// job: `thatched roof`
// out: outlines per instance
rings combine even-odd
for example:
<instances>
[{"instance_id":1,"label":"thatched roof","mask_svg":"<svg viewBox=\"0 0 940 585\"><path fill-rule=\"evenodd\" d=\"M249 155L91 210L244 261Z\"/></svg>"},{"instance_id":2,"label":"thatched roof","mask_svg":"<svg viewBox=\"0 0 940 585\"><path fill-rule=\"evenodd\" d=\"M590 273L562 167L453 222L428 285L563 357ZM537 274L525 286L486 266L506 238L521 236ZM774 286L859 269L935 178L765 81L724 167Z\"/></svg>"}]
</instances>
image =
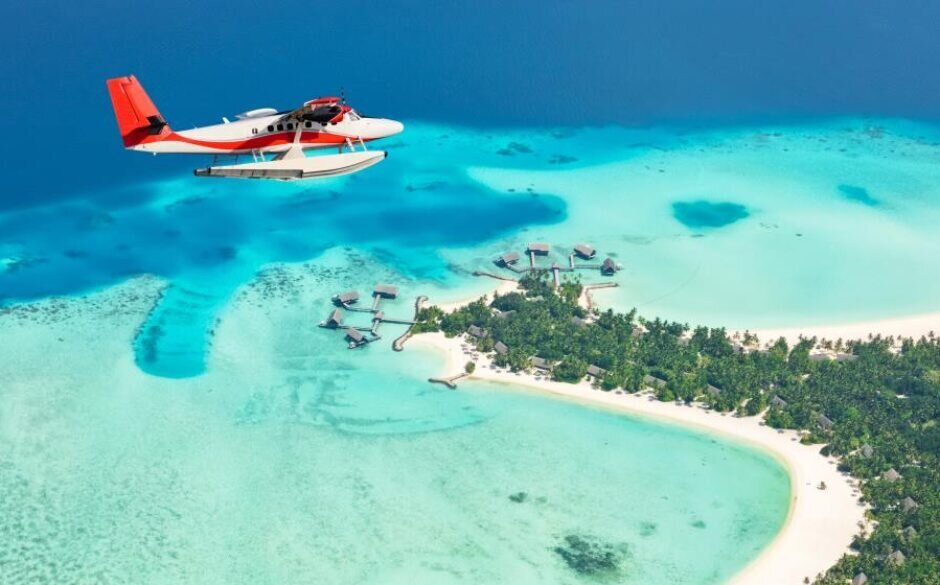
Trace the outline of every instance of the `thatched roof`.
<instances>
[{"instance_id":1,"label":"thatched roof","mask_svg":"<svg viewBox=\"0 0 940 585\"><path fill-rule=\"evenodd\" d=\"M591 246L587 244L583 243L579 243L574 246L574 252L583 258L588 259L592 258L596 253L595 249Z\"/></svg>"},{"instance_id":2,"label":"thatched roof","mask_svg":"<svg viewBox=\"0 0 940 585\"><path fill-rule=\"evenodd\" d=\"M544 370L551 370L552 366L550 362L540 357L534 356L529 359L531 365L536 368Z\"/></svg>"},{"instance_id":3,"label":"thatched roof","mask_svg":"<svg viewBox=\"0 0 940 585\"><path fill-rule=\"evenodd\" d=\"M831 429L834 425L833 421L821 413L816 420L818 425L824 429Z\"/></svg>"},{"instance_id":4,"label":"thatched roof","mask_svg":"<svg viewBox=\"0 0 940 585\"><path fill-rule=\"evenodd\" d=\"M497 341L494 346L495 351L499 354L504 355L508 353L509 349L503 342Z\"/></svg>"},{"instance_id":5,"label":"thatched roof","mask_svg":"<svg viewBox=\"0 0 940 585\"><path fill-rule=\"evenodd\" d=\"M777 395L774 395L770 402L771 405L777 407L783 407L787 406L787 402L783 399Z\"/></svg>"},{"instance_id":6,"label":"thatched roof","mask_svg":"<svg viewBox=\"0 0 940 585\"><path fill-rule=\"evenodd\" d=\"M650 386L661 387L665 386L667 383L666 381L660 378L648 374L644 376L644 383Z\"/></svg>"},{"instance_id":7,"label":"thatched roof","mask_svg":"<svg viewBox=\"0 0 940 585\"><path fill-rule=\"evenodd\" d=\"M868 581L867 575L863 572L859 572L852 580L851 585L865 585Z\"/></svg>"},{"instance_id":8,"label":"thatched roof","mask_svg":"<svg viewBox=\"0 0 940 585\"><path fill-rule=\"evenodd\" d=\"M891 563L896 565L900 565L904 563L906 559L904 553L899 550L895 550L890 554L888 555L887 560Z\"/></svg>"},{"instance_id":9,"label":"thatched roof","mask_svg":"<svg viewBox=\"0 0 940 585\"><path fill-rule=\"evenodd\" d=\"M469 325L468 332L471 336L482 339L488 336L488 332L486 330L479 327L475 325Z\"/></svg>"},{"instance_id":10,"label":"thatched roof","mask_svg":"<svg viewBox=\"0 0 940 585\"><path fill-rule=\"evenodd\" d=\"M398 287L393 285L385 284L377 284L374 289L373 294L374 296L378 296L386 298L393 298L397 297L398 293Z\"/></svg>"},{"instance_id":11,"label":"thatched roof","mask_svg":"<svg viewBox=\"0 0 940 585\"><path fill-rule=\"evenodd\" d=\"M893 482L897 480L901 477L899 473L893 468L892 468L884 472L883 477L886 481Z\"/></svg>"},{"instance_id":12,"label":"thatched roof","mask_svg":"<svg viewBox=\"0 0 940 585\"><path fill-rule=\"evenodd\" d=\"M349 304L354 303L359 300L359 293L353 290L348 290L350 291L345 291L339 294L334 297L334 301L345 304Z\"/></svg>"},{"instance_id":13,"label":"thatched roof","mask_svg":"<svg viewBox=\"0 0 940 585\"><path fill-rule=\"evenodd\" d=\"M607 370L594 365L589 365L587 369L587 374L595 378L602 378L607 374Z\"/></svg>"},{"instance_id":14,"label":"thatched roof","mask_svg":"<svg viewBox=\"0 0 940 585\"><path fill-rule=\"evenodd\" d=\"M902 501L901 506L903 511L908 512L917 508L918 506L917 502L907 495Z\"/></svg>"},{"instance_id":15,"label":"thatched roof","mask_svg":"<svg viewBox=\"0 0 940 585\"><path fill-rule=\"evenodd\" d=\"M538 254L548 254L550 247L548 243L538 242L533 242L528 244L527 251L532 252Z\"/></svg>"},{"instance_id":16,"label":"thatched roof","mask_svg":"<svg viewBox=\"0 0 940 585\"><path fill-rule=\"evenodd\" d=\"M863 456L867 458L872 456L874 452L873 447L867 443L862 446L860 451Z\"/></svg>"}]
</instances>

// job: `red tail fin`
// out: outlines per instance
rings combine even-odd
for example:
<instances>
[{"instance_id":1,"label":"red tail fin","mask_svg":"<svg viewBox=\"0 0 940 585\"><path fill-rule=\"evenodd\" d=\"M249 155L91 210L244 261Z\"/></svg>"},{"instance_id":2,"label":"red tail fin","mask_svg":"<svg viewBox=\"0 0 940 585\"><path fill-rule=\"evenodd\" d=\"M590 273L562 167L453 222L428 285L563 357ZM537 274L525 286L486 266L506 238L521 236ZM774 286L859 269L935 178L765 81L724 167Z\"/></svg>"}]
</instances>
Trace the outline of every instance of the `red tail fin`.
<instances>
[{"instance_id":1,"label":"red tail fin","mask_svg":"<svg viewBox=\"0 0 940 585\"><path fill-rule=\"evenodd\" d=\"M171 133L170 128L134 75L106 80L108 89L119 128L125 147L131 147L146 142L151 142L160 140Z\"/></svg>"}]
</instances>

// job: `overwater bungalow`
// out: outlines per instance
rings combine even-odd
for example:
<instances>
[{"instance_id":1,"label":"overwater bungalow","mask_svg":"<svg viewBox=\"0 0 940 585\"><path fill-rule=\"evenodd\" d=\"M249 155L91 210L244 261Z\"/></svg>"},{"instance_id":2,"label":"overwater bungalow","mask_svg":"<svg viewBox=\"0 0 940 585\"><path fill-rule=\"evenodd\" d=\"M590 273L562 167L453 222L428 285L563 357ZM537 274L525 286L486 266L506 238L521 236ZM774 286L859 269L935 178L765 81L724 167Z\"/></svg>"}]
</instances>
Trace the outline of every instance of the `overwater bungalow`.
<instances>
[{"instance_id":1,"label":"overwater bungalow","mask_svg":"<svg viewBox=\"0 0 940 585\"><path fill-rule=\"evenodd\" d=\"M377 284L374 289L373 296L388 299L395 299L398 295L398 289L396 286L387 284Z\"/></svg>"},{"instance_id":2,"label":"overwater bungalow","mask_svg":"<svg viewBox=\"0 0 940 585\"><path fill-rule=\"evenodd\" d=\"M516 252L512 251L507 251L498 258L496 262L499 265L507 267L512 265L518 262L520 258L520 254Z\"/></svg>"},{"instance_id":3,"label":"overwater bungalow","mask_svg":"<svg viewBox=\"0 0 940 585\"><path fill-rule=\"evenodd\" d=\"M494 345L494 349L498 355L506 355L510 349L502 342L498 340Z\"/></svg>"},{"instance_id":4,"label":"overwater bungalow","mask_svg":"<svg viewBox=\"0 0 940 585\"><path fill-rule=\"evenodd\" d=\"M366 343L367 343L365 336L359 331L348 326L345 330L345 336L349 343L350 348L357 347Z\"/></svg>"},{"instance_id":5,"label":"overwater bungalow","mask_svg":"<svg viewBox=\"0 0 940 585\"><path fill-rule=\"evenodd\" d=\"M607 370L594 365L589 365L587 369L587 375L599 380L603 378L607 374Z\"/></svg>"},{"instance_id":6,"label":"overwater bungalow","mask_svg":"<svg viewBox=\"0 0 940 585\"><path fill-rule=\"evenodd\" d=\"M549 243L538 242L528 243L527 252L534 255L548 255L550 248Z\"/></svg>"},{"instance_id":7,"label":"overwater bungalow","mask_svg":"<svg viewBox=\"0 0 940 585\"><path fill-rule=\"evenodd\" d=\"M356 303L359 299L359 293L353 290L349 290L334 296L333 299L334 303L346 305Z\"/></svg>"},{"instance_id":8,"label":"overwater bungalow","mask_svg":"<svg viewBox=\"0 0 940 585\"><path fill-rule=\"evenodd\" d=\"M584 259L589 259L593 258L596 254L595 249L591 246L584 243L580 243L575 245L573 249L575 254Z\"/></svg>"},{"instance_id":9,"label":"overwater bungalow","mask_svg":"<svg viewBox=\"0 0 940 585\"><path fill-rule=\"evenodd\" d=\"M372 320L375 322L378 322L383 320L385 316L383 311L379 310L373 314Z\"/></svg>"},{"instance_id":10,"label":"overwater bungalow","mask_svg":"<svg viewBox=\"0 0 940 585\"><path fill-rule=\"evenodd\" d=\"M532 356L529 361L531 366L537 369L545 371L552 371L552 364L548 361L540 357Z\"/></svg>"},{"instance_id":11,"label":"overwater bungalow","mask_svg":"<svg viewBox=\"0 0 940 585\"><path fill-rule=\"evenodd\" d=\"M485 330L475 325L470 325L467 331L469 335L478 339L482 339L487 337L489 333Z\"/></svg>"},{"instance_id":12,"label":"overwater bungalow","mask_svg":"<svg viewBox=\"0 0 940 585\"><path fill-rule=\"evenodd\" d=\"M343 312L339 309L333 309L328 317L324 322L323 325L327 327L333 328L337 328L341 326L343 322Z\"/></svg>"},{"instance_id":13,"label":"overwater bungalow","mask_svg":"<svg viewBox=\"0 0 940 585\"><path fill-rule=\"evenodd\" d=\"M889 482L897 481L901 477L899 473L893 468L887 470L883 475L883 479Z\"/></svg>"}]
</instances>

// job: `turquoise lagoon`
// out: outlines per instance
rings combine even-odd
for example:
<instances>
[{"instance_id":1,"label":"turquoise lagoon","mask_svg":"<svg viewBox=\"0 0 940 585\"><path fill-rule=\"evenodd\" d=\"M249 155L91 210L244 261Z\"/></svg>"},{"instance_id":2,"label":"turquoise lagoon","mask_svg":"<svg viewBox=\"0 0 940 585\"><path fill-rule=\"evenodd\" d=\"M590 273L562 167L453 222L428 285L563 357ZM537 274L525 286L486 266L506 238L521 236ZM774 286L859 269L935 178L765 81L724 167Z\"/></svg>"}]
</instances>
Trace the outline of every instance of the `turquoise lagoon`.
<instances>
[{"instance_id":1,"label":"turquoise lagoon","mask_svg":"<svg viewBox=\"0 0 940 585\"><path fill-rule=\"evenodd\" d=\"M337 333L316 328L336 291L390 281L403 289L386 313L407 316L417 293L446 302L488 292L495 282L472 277L502 251L545 239L558 251L585 240L623 264L619 288L601 298L607 305L675 319L743 327L853 320L937 310L940 275L935 269L940 178L937 128L899 121L843 120L799 126L692 131L603 128L481 131L412 123L383 165L344 179L301 185L171 180L82 194L52 205L0 214L0 301L13 306L0 315L0 494L0 567L24 581L303 583L591 582L568 567L554 549L574 534L616 552L624 570L611 579L625 583L720 583L747 563L772 539L786 517L790 486L784 468L762 453L709 435L480 384L449 392L423 381L442 367L434 355L389 350L395 327L365 351L347 352Z\"/></svg>"}]
</instances>

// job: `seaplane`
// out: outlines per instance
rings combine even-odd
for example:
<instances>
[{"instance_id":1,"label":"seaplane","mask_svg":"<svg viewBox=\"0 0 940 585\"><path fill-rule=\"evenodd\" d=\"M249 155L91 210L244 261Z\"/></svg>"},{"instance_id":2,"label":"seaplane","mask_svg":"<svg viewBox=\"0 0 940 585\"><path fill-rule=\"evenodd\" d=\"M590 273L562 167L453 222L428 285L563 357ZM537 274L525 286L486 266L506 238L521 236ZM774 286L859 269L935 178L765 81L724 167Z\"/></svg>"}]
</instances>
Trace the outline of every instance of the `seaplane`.
<instances>
[{"instance_id":1,"label":"seaplane","mask_svg":"<svg viewBox=\"0 0 940 585\"><path fill-rule=\"evenodd\" d=\"M254 109L237 115L233 121L223 117L222 123L178 131L173 130L151 100L134 75L107 80L107 86L125 149L155 154L205 154L214 156L211 166L194 170L195 176L286 180L296 180L331 177L354 173L379 163L387 157L386 151L367 149L366 143L396 135L404 130L403 124L394 120L361 116L340 97L322 97L308 101L292 111L279 111L273 108ZM337 149L338 153L307 156L309 150ZM250 162L238 162L242 156L251 158Z\"/></svg>"}]
</instances>

